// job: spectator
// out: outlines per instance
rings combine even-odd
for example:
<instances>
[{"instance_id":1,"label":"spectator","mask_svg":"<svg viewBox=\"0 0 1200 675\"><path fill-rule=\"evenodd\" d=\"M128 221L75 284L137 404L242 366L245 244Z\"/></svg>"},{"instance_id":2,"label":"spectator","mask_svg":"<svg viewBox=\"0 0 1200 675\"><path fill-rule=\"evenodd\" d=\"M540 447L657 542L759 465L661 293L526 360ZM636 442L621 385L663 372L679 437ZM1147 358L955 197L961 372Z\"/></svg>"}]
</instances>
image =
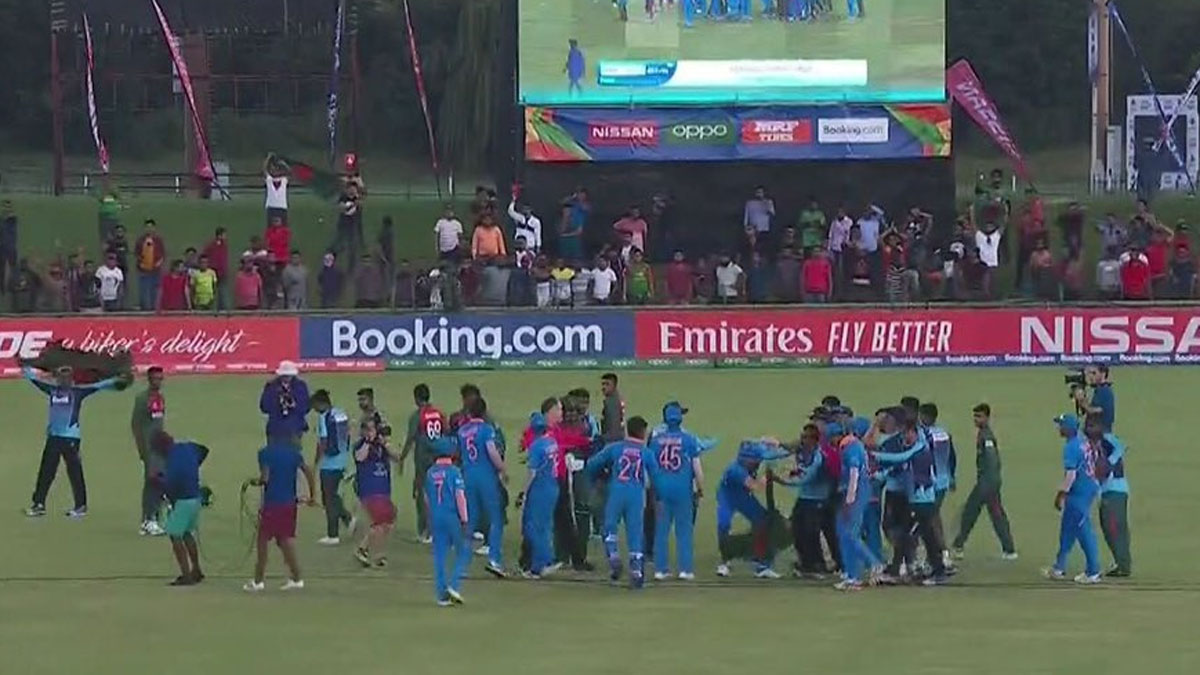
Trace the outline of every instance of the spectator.
<instances>
[{"instance_id":1,"label":"spectator","mask_svg":"<svg viewBox=\"0 0 1200 675\"><path fill-rule=\"evenodd\" d=\"M1191 299L1196 297L1197 281L1196 264L1187 246L1177 245L1174 250L1174 257L1171 263L1170 272L1170 293L1177 299Z\"/></svg>"},{"instance_id":2,"label":"spectator","mask_svg":"<svg viewBox=\"0 0 1200 675\"><path fill-rule=\"evenodd\" d=\"M318 275L318 283L321 309L327 309L337 307L341 298L344 281L344 274L338 267L336 263L336 254L330 250L323 255L321 269Z\"/></svg>"},{"instance_id":3,"label":"spectator","mask_svg":"<svg viewBox=\"0 0 1200 675\"><path fill-rule=\"evenodd\" d=\"M536 254L529 249L525 235L519 235L515 241L514 265L509 282L510 286L509 291L510 297L509 304L515 306L534 306L536 302L535 284L532 274L532 269L536 259Z\"/></svg>"},{"instance_id":4,"label":"spectator","mask_svg":"<svg viewBox=\"0 0 1200 675\"><path fill-rule=\"evenodd\" d=\"M1043 243L1047 236L1044 222L1036 218L1028 204L1022 207L1018 220L1018 235L1019 239L1014 287L1020 291L1024 286L1026 268L1031 265L1031 258L1039 243Z\"/></svg>"},{"instance_id":5,"label":"spectator","mask_svg":"<svg viewBox=\"0 0 1200 675\"><path fill-rule=\"evenodd\" d=\"M1105 250L1097 264L1096 277L1096 287L1100 298L1106 300L1113 300L1121 297L1121 265L1119 259L1119 249L1111 247Z\"/></svg>"},{"instance_id":6,"label":"spectator","mask_svg":"<svg viewBox=\"0 0 1200 675\"><path fill-rule=\"evenodd\" d=\"M884 212L879 206L871 205L858 220L857 225L860 231L859 249L873 259L874 259L879 249L882 224Z\"/></svg>"},{"instance_id":7,"label":"spectator","mask_svg":"<svg viewBox=\"0 0 1200 675\"><path fill-rule=\"evenodd\" d=\"M124 273L119 266L117 254L111 252L106 254L105 265L96 270L95 276L99 283L99 295L102 307L105 312L121 311L124 294L125 278ZM114 236L123 236L121 225L114 229Z\"/></svg>"},{"instance_id":8,"label":"spectator","mask_svg":"<svg viewBox=\"0 0 1200 675\"><path fill-rule=\"evenodd\" d=\"M254 265L261 272L269 265L270 259L270 254L263 244L262 238L256 235L250 237L249 248L243 252L242 259L249 257Z\"/></svg>"},{"instance_id":9,"label":"spectator","mask_svg":"<svg viewBox=\"0 0 1200 675\"><path fill-rule=\"evenodd\" d=\"M569 282L569 302L574 306L586 305L590 303L590 297L591 283L594 272L594 269L586 265L581 265L579 269L573 270L573 276Z\"/></svg>"},{"instance_id":10,"label":"spectator","mask_svg":"<svg viewBox=\"0 0 1200 675\"><path fill-rule=\"evenodd\" d=\"M183 262L185 272L190 275L195 273L199 266L199 258L197 250L195 247L186 247Z\"/></svg>"},{"instance_id":11,"label":"spectator","mask_svg":"<svg viewBox=\"0 0 1200 675\"><path fill-rule=\"evenodd\" d=\"M388 285L387 280L375 257L368 253L363 253L360 263L354 272L355 308L380 308L384 306L385 289Z\"/></svg>"},{"instance_id":12,"label":"spectator","mask_svg":"<svg viewBox=\"0 0 1200 675\"><path fill-rule=\"evenodd\" d=\"M685 256L682 250L675 250L672 261L668 264L666 272L666 292L668 304L675 305L689 304L693 300L695 293L695 284L694 271L692 265L686 261Z\"/></svg>"},{"instance_id":13,"label":"spectator","mask_svg":"<svg viewBox=\"0 0 1200 675\"><path fill-rule=\"evenodd\" d=\"M572 283L576 276L576 270L567 265L563 258L558 258L550 271L553 303L557 306L572 306L574 297Z\"/></svg>"},{"instance_id":14,"label":"spectator","mask_svg":"<svg viewBox=\"0 0 1200 675\"><path fill-rule=\"evenodd\" d=\"M1059 216L1059 224L1067 250L1067 256L1069 260L1074 260L1082 255L1083 245L1083 235L1084 223L1086 215L1081 205L1077 202L1073 202L1068 205L1068 210Z\"/></svg>"},{"instance_id":15,"label":"spectator","mask_svg":"<svg viewBox=\"0 0 1200 675\"><path fill-rule=\"evenodd\" d=\"M564 201L559 229L559 252L562 257L573 262L584 260L583 234L592 209L587 190L580 187Z\"/></svg>"},{"instance_id":16,"label":"spectator","mask_svg":"<svg viewBox=\"0 0 1200 675\"><path fill-rule=\"evenodd\" d=\"M797 235L796 228L791 226L786 226L783 230L776 244L776 250L781 252L785 249L790 249L794 250L801 248Z\"/></svg>"},{"instance_id":17,"label":"spectator","mask_svg":"<svg viewBox=\"0 0 1200 675\"><path fill-rule=\"evenodd\" d=\"M199 259L199 266L195 273L191 275L191 300L193 309L197 310L206 311L222 308L224 304L219 295L221 288L218 274L211 264L211 260L208 254L202 254Z\"/></svg>"},{"instance_id":18,"label":"spectator","mask_svg":"<svg viewBox=\"0 0 1200 675\"><path fill-rule=\"evenodd\" d=\"M1161 225L1153 229L1149 244L1144 250L1144 254L1148 260L1154 297L1166 297L1169 284L1170 243L1170 239L1175 234L1169 228Z\"/></svg>"},{"instance_id":19,"label":"spectator","mask_svg":"<svg viewBox=\"0 0 1200 675\"><path fill-rule=\"evenodd\" d=\"M912 301L914 288L918 283L916 271L910 268L908 261L908 254L903 237L895 230L890 230L884 235L883 242L882 260L885 273L885 295L888 303L906 303Z\"/></svg>"},{"instance_id":20,"label":"spectator","mask_svg":"<svg viewBox=\"0 0 1200 675\"><path fill-rule=\"evenodd\" d=\"M991 300L992 268L982 261L979 249L975 248L967 251L962 270L963 290L963 299L983 301Z\"/></svg>"},{"instance_id":21,"label":"spectator","mask_svg":"<svg viewBox=\"0 0 1200 675\"><path fill-rule=\"evenodd\" d=\"M17 267L18 235L18 221L11 200L5 199L0 204L0 295L7 290L10 276L15 275Z\"/></svg>"},{"instance_id":22,"label":"spectator","mask_svg":"<svg viewBox=\"0 0 1200 675\"><path fill-rule=\"evenodd\" d=\"M615 270L622 275L632 260L634 250L637 249L634 243L632 235L628 231L620 234L621 241L618 255L620 262L619 269L615 269L619 266L614 265Z\"/></svg>"},{"instance_id":23,"label":"spectator","mask_svg":"<svg viewBox=\"0 0 1200 675\"><path fill-rule=\"evenodd\" d=\"M613 225L614 230L623 236L623 240L627 242L645 254L647 253L648 225L642 217L640 208L635 205L629 208L625 215Z\"/></svg>"},{"instance_id":24,"label":"spectator","mask_svg":"<svg viewBox=\"0 0 1200 675\"><path fill-rule=\"evenodd\" d=\"M454 274L455 268L451 263L443 263L442 273L439 275L437 287L442 304L442 308L447 311L459 311L463 308L465 292L461 274Z\"/></svg>"},{"instance_id":25,"label":"spectator","mask_svg":"<svg viewBox=\"0 0 1200 675\"><path fill-rule=\"evenodd\" d=\"M800 212L797 225L800 235L799 250L814 250L828 238L827 225L827 218L816 197L812 195L809 199L808 206Z\"/></svg>"},{"instance_id":26,"label":"spectator","mask_svg":"<svg viewBox=\"0 0 1200 675\"><path fill-rule=\"evenodd\" d=\"M70 288L61 262L54 260L48 267L41 290L42 310L55 313L63 313L71 311Z\"/></svg>"},{"instance_id":27,"label":"spectator","mask_svg":"<svg viewBox=\"0 0 1200 675\"><path fill-rule=\"evenodd\" d=\"M252 257L243 257L241 267L235 276L234 283L234 307L239 310L257 310L262 307L264 300L264 283L255 265Z\"/></svg>"},{"instance_id":28,"label":"spectator","mask_svg":"<svg viewBox=\"0 0 1200 675\"><path fill-rule=\"evenodd\" d=\"M462 246L464 229L462 223L457 219L452 205L447 204L441 217L437 222L434 229L439 259L457 261Z\"/></svg>"},{"instance_id":29,"label":"spectator","mask_svg":"<svg viewBox=\"0 0 1200 675\"><path fill-rule=\"evenodd\" d=\"M287 222L288 214L288 192L289 178L287 165L281 161L273 154L269 154L264 160L263 169L265 189L265 199L266 221L268 225L278 219L282 222Z\"/></svg>"},{"instance_id":30,"label":"spectator","mask_svg":"<svg viewBox=\"0 0 1200 675\"><path fill-rule=\"evenodd\" d=\"M763 241L763 236L757 231L753 225L744 225L739 247L737 251L737 259L748 261L753 253L759 251Z\"/></svg>"},{"instance_id":31,"label":"spectator","mask_svg":"<svg viewBox=\"0 0 1200 675\"><path fill-rule=\"evenodd\" d=\"M826 303L831 300L833 289L833 265L830 258L821 246L810 250L802 266L800 275L803 280L804 303Z\"/></svg>"},{"instance_id":32,"label":"spectator","mask_svg":"<svg viewBox=\"0 0 1200 675\"><path fill-rule=\"evenodd\" d=\"M1126 300L1148 300L1153 299L1152 276L1150 262L1144 251L1136 246L1131 245L1128 251L1120 257L1122 297Z\"/></svg>"},{"instance_id":33,"label":"spectator","mask_svg":"<svg viewBox=\"0 0 1200 675\"><path fill-rule=\"evenodd\" d=\"M111 179L110 175L105 175L98 199L98 208L97 212L98 220L99 240L102 246L108 241L113 231L120 223L120 212L123 208L117 190L111 186Z\"/></svg>"},{"instance_id":34,"label":"spectator","mask_svg":"<svg viewBox=\"0 0 1200 675\"><path fill-rule=\"evenodd\" d=\"M747 201L744 208L743 227L752 227L761 240L769 238L772 228L772 223L776 212L774 201L767 196L765 187L759 186L755 190L752 198Z\"/></svg>"},{"instance_id":35,"label":"spectator","mask_svg":"<svg viewBox=\"0 0 1200 675\"><path fill-rule=\"evenodd\" d=\"M496 215L496 210L497 196L495 191L490 188L480 185L475 187L475 195L470 206L473 218L477 221L485 215Z\"/></svg>"},{"instance_id":36,"label":"spectator","mask_svg":"<svg viewBox=\"0 0 1200 675\"><path fill-rule=\"evenodd\" d=\"M104 251L106 259L109 254L115 255L117 267L121 270L123 274L128 274L129 247L124 226L117 224L112 230L109 238L104 245Z\"/></svg>"},{"instance_id":37,"label":"spectator","mask_svg":"<svg viewBox=\"0 0 1200 675\"><path fill-rule=\"evenodd\" d=\"M1155 228L1160 226L1158 219L1151 210L1147 201L1139 198L1135 203L1135 218L1138 218L1145 222L1151 228Z\"/></svg>"},{"instance_id":38,"label":"spectator","mask_svg":"<svg viewBox=\"0 0 1200 675\"><path fill-rule=\"evenodd\" d=\"M844 206L839 206L835 218L831 221L828 242L828 249L832 257L836 277L839 279L846 278L842 260L844 248L849 243L850 230L854 223L848 215Z\"/></svg>"},{"instance_id":39,"label":"spectator","mask_svg":"<svg viewBox=\"0 0 1200 675\"><path fill-rule=\"evenodd\" d=\"M768 302L770 297L771 271L767 266L762 254L755 251L751 256L748 264L744 271L746 296L749 303L762 304Z\"/></svg>"},{"instance_id":40,"label":"spectator","mask_svg":"<svg viewBox=\"0 0 1200 675\"><path fill-rule=\"evenodd\" d=\"M85 273L81 252L69 254L64 272L67 287L69 302L68 307L70 311L76 311L80 309L81 292L83 288L81 281ZM94 285L94 276L88 282ZM94 269L91 274L94 275Z\"/></svg>"},{"instance_id":41,"label":"spectator","mask_svg":"<svg viewBox=\"0 0 1200 675\"><path fill-rule=\"evenodd\" d=\"M156 308L160 311L188 311L192 306L189 285L190 277L183 260L175 259L171 264L168 274L162 279Z\"/></svg>"},{"instance_id":42,"label":"spectator","mask_svg":"<svg viewBox=\"0 0 1200 675\"><path fill-rule=\"evenodd\" d=\"M416 307L416 280L409 261L401 258L397 265L392 292L392 307L398 309L412 309Z\"/></svg>"},{"instance_id":43,"label":"spectator","mask_svg":"<svg viewBox=\"0 0 1200 675\"><path fill-rule=\"evenodd\" d=\"M453 275L459 280L461 287L461 296L462 300L465 305L474 305L479 291L481 271L482 267L480 261L468 260L460 261L458 275ZM445 279L440 280L444 283Z\"/></svg>"},{"instance_id":44,"label":"spectator","mask_svg":"<svg viewBox=\"0 0 1200 675\"><path fill-rule=\"evenodd\" d=\"M290 253L288 262L281 275L284 304L288 310L301 310L307 308L309 271L303 263L300 251L293 249Z\"/></svg>"},{"instance_id":45,"label":"spectator","mask_svg":"<svg viewBox=\"0 0 1200 675\"><path fill-rule=\"evenodd\" d=\"M1101 250L1106 251L1113 249L1120 251L1125 249L1128 244L1128 231L1124 224L1119 221L1115 213L1111 212L1107 213L1104 221L1095 227L1101 236Z\"/></svg>"},{"instance_id":46,"label":"spectator","mask_svg":"<svg viewBox=\"0 0 1200 675\"><path fill-rule=\"evenodd\" d=\"M262 309L274 310L284 308L284 295L282 279L283 266L268 262L257 266L262 283Z\"/></svg>"},{"instance_id":47,"label":"spectator","mask_svg":"<svg viewBox=\"0 0 1200 675\"><path fill-rule=\"evenodd\" d=\"M165 246L162 239L157 232L156 222L152 219L147 219L144 224L144 232L135 243L135 249L137 257L139 301L139 308L143 311L153 311L157 304L159 287L165 256Z\"/></svg>"},{"instance_id":48,"label":"spectator","mask_svg":"<svg viewBox=\"0 0 1200 675\"><path fill-rule=\"evenodd\" d=\"M981 229L976 229L974 236L975 246L979 253L979 258L989 269L989 275L994 277L1000 262L1000 251L1003 231L994 224L985 223Z\"/></svg>"},{"instance_id":49,"label":"spectator","mask_svg":"<svg viewBox=\"0 0 1200 675\"><path fill-rule=\"evenodd\" d=\"M744 270L727 255L723 254L720 258L719 262L714 271L716 283L716 300L721 303L729 304L738 302L745 294L745 277Z\"/></svg>"},{"instance_id":50,"label":"spectator","mask_svg":"<svg viewBox=\"0 0 1200 675\"><path fill-rule=\"evenodd\" d=\"M534 215L529 204L517 204L515 194L508 208L508 214L514 223L514 239L524 237L530 250L536 254L541 251L543 245L542 238L542 224L540 219Z\"/></svg>"},{"instance_id":51,"label":"spectator","mask_svg":"<svg viewBox=\"0 0 1200 675\"><path fill-rule=\"evenodd\" d=\"M870 255L863 247L861 225L855 224L850 229L848 241L843 248L843 271L847 288L846 299L857 302L866 302L873 299L873 277L871 268Z\"/></svg>"},{"instance_id":52,"label":"spectator","mask_svg":"<svg viewBox=\"0 0 1200 675\"><path fill-rule=\"evenodd\" d=\"M798 259L794 247L785 247L781 251L776 261L775 270L775 296L781 302L790 304L799 302L803 296L803 263Z\"/></svg>"},{"instance_id":53,"label":"spectator","mask_svg":"<svg viewBox=\"0 0 1200 675\"><path fill-rule=\"evenodd\" d=\"M537 255L534 251L529 248L528 241L524 235L519 235L515 240L514 263L516 268L527 270L531 269L536 259Z\"/></svg>"},{"instance_id":54,"label":"spectator","mask_svg":"<svg viewBox=\"0 0 1200 675\"><path fill-rule=\"evenodd\" d=\"M1184 220L1180 219L1177 223L1171 242L1173 250L1181 247L1187 250L1190 256L1192 249L1189 228Z\"/></svg>"},{"instance_id":55,"label":"spectator","mask_svg":"<svg viewBox=\"0 0 1200 675\"><path fill-rule=\"evenodd\" d=\"M82 274L78 277L75 292L80 313L99 313L104 309L100 295L101 284L94 261L85 259L82 269Z\"/></svg>"},{"instance_id":56,"label":"spectator","mask_svg":"<svg viewBox=\"0 0 1200 675\"><path fill-rule=\"evenodd\" d=\"M491 307L501 307L507 305L509 282L511 271L505 259L497 257L484 260L480 276L479 291L477 305ZM491 216L483 216L487 218Z\"/></svg>"},{"instance_id":57,"label":"spectator","mask_svg":"<svg viewBox=\"0 0 1200 675\"><path fill-rule=\"evenodd\" d=\"M287 264L291 247L291 230L280 217L274 217L267 226L263 238L269 257L269 262L278 267L282 267Z\"/></svg>"},{"instance_id":58,"label":"spectator","mask_svg":"<svg viewBox=\"0 0 1200 675\"><path fill-rule=\"evenodd\" d=\"M552 278L548 258L543 254L539 254L535 260L532 272L532 276L535 284L536 300L536 307L541 308L549 306L552 298L551 290L552 286Z\"/></svg>"},{"instance_id":59,"label":"spectator","mask_svg":"<svg viewBox=\"0 0 1200 675\"><path fill-rule=\"evenodd\" d=\"M332 249L340 256L345 251L346 257L352 267L358 259L359 251L363 244L362 225L361 191L357 183L352 181L345 184L342 193L338 196L339 214L335 239Z\"/></svg>"},{"instance_id":60,"label":"spectator","mask_svg":"<svg viewBox=\"0 0 1200 675\"><path fill-rule=\"evenodd\" d=\"M643 251L634 247L630 263L625 272L624 286L626 291L626 299L629 304L641 305L650 304L654 297L655 284L653 270L651 266L645 259Z\"/></svg>"},{"instance_id":61,"label":"spectator","mask_svg":"<svg viewBox=\"0 0 1200 675\"><path fill-rule=\"evenodd\" d=\"M217 227L212 240L205 246L202 257L207 257L209 266L215 274L216 280L216 285L214 293L216 309L225 309L228 280L229 253L226 227ZM193 289L194 301L196 294L196 289Z\"/></svg>"},{"instance_id":62,"label":"spectator","mask_svg":"<svg viewBox=\"0 0 1200 675\"><path fill-rule=\"evenodd\" d=\"M473 259L488 259L498 257L504 257L508 255L503 231L499 228L491 214L485 213L476 224L473 231L471 251Z\"/></svg>"},{"instance_id":63,"label":"spectator","mask_svg":"<svg viewBox=\"0 0 1200 675\"><path fill-rule=\"evenodd\" d=\"M618 276L611 266L608 258L601 256L597 261L591 276L591 300L597 304L609 304L612 300L613 291L618 281Z\"/></svg>"},{"instance_id":64,"label":"spectator","mask_svg":"<svg viewBox=\"0 0 1200 675\"><path fill-rule=\"evenodd\" d=\"M391 215L385 215L382 220L381 227L376 239L383 268L390 273L395 263L395 244L394 223Z\"/></svg>"},{"instance_id":65,"label":"spectator","mask_svg":"<svg viewBox=\"0 0 1200 675\"><path fill-rule=\"evenodd\" d=\"M1041 300L1053 302L1060 299L1059 281L1056 274L1054 258L1044 235L1037 239L1029 256L1028 266L1034 296Z\"/></svg>"},{"instance_id":66,"label":"spectator","mask_svg":"<svg viewBox=\"0 0 1200 675\"><path fill-rule=\"evenodd\" d=\"M40 277L33 268L27 258L21 258L9 282L8 290L11 295L11 311L20 314L33 313L37 311L39 298L42 288L42 282Z\"/></svg>"},{"instance_id":67,"label":"spectator","mask_svg":"<svg viewBox=\"0 0 1200 675\"><path fill-rule=\"evenodd\" d=\"M1083 297L1084 283L1085 276L1082 255L1073 258L1069 257L1063 264L1062 279L1062 299L1066 302L1074 302L1079 300Z\"/></svg>"}]
</instances>

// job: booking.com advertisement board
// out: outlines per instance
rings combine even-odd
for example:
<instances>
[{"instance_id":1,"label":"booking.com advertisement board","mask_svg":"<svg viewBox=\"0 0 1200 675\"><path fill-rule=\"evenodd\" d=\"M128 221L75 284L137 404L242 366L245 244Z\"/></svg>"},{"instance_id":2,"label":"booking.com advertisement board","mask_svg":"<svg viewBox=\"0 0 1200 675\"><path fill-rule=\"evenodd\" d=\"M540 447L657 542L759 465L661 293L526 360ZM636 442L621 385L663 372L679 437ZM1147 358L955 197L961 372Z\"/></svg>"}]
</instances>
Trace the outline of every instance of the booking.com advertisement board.
<instances>
[{"instance_id":1,"label":"booking.com advertisement board","mask_svg":"<svg viewBox=\"0 0 1200 675\"><path fill-rule=\"evenodd\" d=\"M948 103L923 105L849 105L744 108L603 109L597 108L525 108L525 156L531 162L794 160L865 160L949 157L951 148L951 115Z\"/></svg>"},{"instance_id":2,"label":"booking.com advertisement board","mask_svg":"<svg viewBox=\"0 0 1200 675\"><path fill-rule=\"evenodd\" d=\"M0 318L0 376L19 376L18 358L34 358L52 342L87 351L130 350L139 369L156 365L178 374L270 373L283 360L295 361L307 372L455 369L643 369L701 367L887 367L1080 365L1091 362L1118 365L1200 365L1200 310L1189 308L1111 308L1087 309L768 309L482 313L449 315L421 314L291 317L192 316L143 318L75 317Z\"/></svg>"}]
</instances>

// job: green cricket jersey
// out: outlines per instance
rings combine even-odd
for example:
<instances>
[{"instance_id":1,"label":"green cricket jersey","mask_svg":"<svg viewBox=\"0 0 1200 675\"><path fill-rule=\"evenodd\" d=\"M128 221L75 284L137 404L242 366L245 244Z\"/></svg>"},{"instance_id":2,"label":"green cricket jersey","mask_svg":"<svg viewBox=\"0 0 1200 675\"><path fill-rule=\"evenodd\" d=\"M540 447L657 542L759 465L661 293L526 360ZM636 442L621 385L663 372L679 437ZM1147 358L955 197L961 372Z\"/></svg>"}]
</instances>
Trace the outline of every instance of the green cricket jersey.
<instances>
[{"instance_id":1,"label":"green cricket jersey","mask_svg":"<svg viewBox=\"0 0 1200 675\"><path fill-rule=\"evenodd\" d=\"M1001 463L997 440L990 427L984 427L977 432L977 454L976 458L977 482L984 485L999 486L1001 482Z\"/></svg>"},{"instance_id":2,"label":"green cricket jersey","mask_svg":"<svg viewBox=\"0 0 1200 675\"><path fill-rule=\"evenodd\" d=\"M152 391L148 389L138 394L135 399L131 419L132 429L136 436L139 447L139 454L144 455L150 451L150 444L154 434L164 429L165 417L165 400L160 391Z\"/></svg>"}]
</instances>

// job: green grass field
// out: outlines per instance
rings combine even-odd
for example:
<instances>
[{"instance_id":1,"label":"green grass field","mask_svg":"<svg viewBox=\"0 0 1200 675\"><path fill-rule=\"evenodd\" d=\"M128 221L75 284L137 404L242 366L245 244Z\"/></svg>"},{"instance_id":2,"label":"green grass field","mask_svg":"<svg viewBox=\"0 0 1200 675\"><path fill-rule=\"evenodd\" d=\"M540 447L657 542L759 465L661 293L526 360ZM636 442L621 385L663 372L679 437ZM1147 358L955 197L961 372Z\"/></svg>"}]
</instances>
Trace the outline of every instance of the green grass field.
<instances>
[{"instance_id":1,"label":"green grass field","mask_svg":"<svg viewBox=\"0 0 1200 675\"><path fill-rule=\"evenodd\" d=\"M692 27L684 27L679 1L652 20L645 14L642 0L629 0L629 22L622 22L610 0L521 0L519 53L520 97L528 104L610 104L634 102L642 104L741 102L917 101L943 99L945 13L943 0L870 1L865 19L847 20L845 2L835 2L834 14L814 22L785 22L762 18L761 0L752 0L754 21L745 22L698 19ZM859 59L868 61L868 84L864 87L827 88L823 87L780 88L742 87L735 89L598 87L596 66L602 60L702 60ZM577 39L588 60L583 93L570 93L564 69L568 38Z\"/></svg>"},{"instance_id":2,"label":"green grass field","mask_svg":"<svg viewBox=\"0 0 1200 675\"><path fill-rule=\"evenodd\" d=\"M960 449L960 491L948 497L947 526L952 529L974 472L969 407L979 399L991 402L1004 460L1005 498L1022 558L1005 564L987 522L978 524L954 585L939 589L887 588L846 597L819 583L753 581L744 566L727 582L715 579L714 501L708 496L701 507L697 541L698 583L653 585L639 594L611 587L600 577L575 577L541 583L484 579L478 559L464 588L468 606L441 610L433 604L429 549L415 542L406 478L395 481L401 519L390 544L391 568L386 573L360 572L347 547L317 548L323 518L318 510L302 510L299 547L309 587L294 596L277 592L282 563L273 558L267 594L249 598L239 588L249 573L239 521L238 484L252 473L263 426L255 404L262 380L244 377L173 378L167 382L168 426L177 436L200 439L214 449L203 473L218 495L216 505L202 515L202 542L211 578L201 587L175 590L164 585L175 573L166 541L137 536L140 469L126 423L134 392L99 394L86 402L82 421L92 515L78 523L59 516L71 497L63 474L50 493L51 515L38 521L22 517L42 441L45 397L23 382L0 382L5 440L0 457L0 490L9 505L0 511L0 637L6 674L287 672L418 673L688 673L771 672L1041 674L1193 671L1200 660L1193 620L1200 587L1193 574L1200 549L1192 522L1199 458L1175 439L1192 409L1192 369L1123 369L1117 372L1119 431L1130 447L1135 578L1085 589L1043 581L1037 572L1056 550L1057 519L1050 502L1060 474L1058 442L1049 419L1067 404L1059 373L1054 369L628 373L621 382L631 413L655 417L663 401L680 396L691 408L688 427L724 441L705 461L709 496L737 438L747 434L796 435L805 411L823 395L835 391L861 412L910 394L936 401ZM438 404L449 409L463 380L478 382L511 439L542 396L580 384L596 389L598 372L426 374ZM416 374L371 376L313 375L309 385L329 387L344 406L364 380L375 386L384 410L403 420ZM506 559L516 562L516 528L506 531ZM513 452L508 459L514 480L524 478ZM793 560L790 550L776 564L781 571Z\"/></svg>"}]
</instances>

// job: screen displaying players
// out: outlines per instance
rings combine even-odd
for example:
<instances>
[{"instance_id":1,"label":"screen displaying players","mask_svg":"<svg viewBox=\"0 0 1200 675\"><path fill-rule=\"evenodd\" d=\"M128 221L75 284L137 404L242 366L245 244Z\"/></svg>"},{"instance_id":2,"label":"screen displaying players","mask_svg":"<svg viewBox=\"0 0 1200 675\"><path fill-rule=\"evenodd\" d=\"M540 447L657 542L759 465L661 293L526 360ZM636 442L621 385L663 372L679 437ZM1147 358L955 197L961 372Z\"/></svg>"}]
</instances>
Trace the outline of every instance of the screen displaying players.
<instances>
[{"instance_id":1,"label":"screen displaying players","mask_svg":"<svg viewBox=\"0 0 1200 675\"><path fill-rule=\"evenodd\" d=\"M621 105L812 103L841 101L862 103L944 101L945 0L519 0L519 100L527 105Z\"/></svg>"}]
</instances>

